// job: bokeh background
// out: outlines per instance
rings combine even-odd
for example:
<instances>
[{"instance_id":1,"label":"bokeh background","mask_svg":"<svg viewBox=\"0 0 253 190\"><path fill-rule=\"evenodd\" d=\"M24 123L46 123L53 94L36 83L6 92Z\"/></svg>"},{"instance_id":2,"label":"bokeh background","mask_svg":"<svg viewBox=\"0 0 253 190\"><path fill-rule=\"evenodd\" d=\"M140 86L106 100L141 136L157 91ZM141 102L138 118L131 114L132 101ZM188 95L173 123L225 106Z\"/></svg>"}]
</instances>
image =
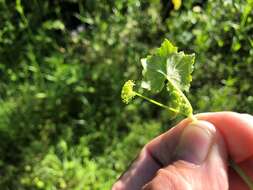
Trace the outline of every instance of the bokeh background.
<instances>
[{"instance_id":1,"label":"bokeh background","mask_svg":"<svg viewBox=\"0 0 253 190\"><path fill-rule=\"evenodd\" d=\"M196 112L227 110L252 113L253 109L253 0L182 0L94 0L0 0L0 190L65 190L109 190L112 184L146 142L167 129L175 122L170 120L166 112L138 98L132 104L124 105L120 98L121 87L127 79L139 80L141 76L140 58L144 57L167 38L184 51L188 53L196 53L196 62L191 92L188 96ZM168 100L165 92L152 97L166 103Z\"/></svg>"}]
</instances>

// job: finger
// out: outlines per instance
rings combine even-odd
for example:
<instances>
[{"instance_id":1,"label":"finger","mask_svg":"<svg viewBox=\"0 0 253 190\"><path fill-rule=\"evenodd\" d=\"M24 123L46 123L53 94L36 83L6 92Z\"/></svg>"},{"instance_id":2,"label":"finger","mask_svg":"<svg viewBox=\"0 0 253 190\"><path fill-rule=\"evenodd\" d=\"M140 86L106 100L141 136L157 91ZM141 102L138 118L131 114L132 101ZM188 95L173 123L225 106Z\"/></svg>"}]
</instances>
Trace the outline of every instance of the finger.
<instances>
[{"instance_id":1,"label":"finger","mask_svg":"<svg viewBox=\"0 0 253 190\"><path fill-rule=\"evenodd\" d=\"M174 161L174 153L180 138L183 138L185 143L186 144L198 147L192 155L196 154L199 158L207 149L206 146L205 139L201 138L196 138L195 130L192 131L191 136L185 138L182 133L190 121L186 120L179 123L176 127L161 135L153 140L144 147L137 159L123 176L121 176L117 183L113 186L113 190L120 189L140 189L141 186L146 183L151 179L152 179L158 169L167 165L168 165ZM202 126L208 128L209 125L205 123L203 124L200 122ZM189 147L184 149L192 151L194 150ZM145 172L144 169L149 170L149 172ZM185 154L180 156L190 156Z\"/></svg>"},{"instance_id":2,"label":"finger","mask_svg":"<svg viewBox=\"0 0 253 190\"><path fill-rule=\"evenodd\" d=\"M148 149L143 149L138 157L132 164L128 170L128 171L123 174L117 182L113 185L112 190L126 190L130 189L134 190L136 189L140 189L140 187L148 181L152 179L156 171L161 167L159 163L155 160L152 157L147 150Z\"/></svg>"},{"instance_id":3,"label":"finger","mask_svg":"<svg viewBox=\"0 0 253 190\"><path fill-rule=\"evenodd\" d=\"M159 170L154 178L147 184L143 188L143 190L154 190L172 189L176 190L187 189L203 190L201 189L209 190L228 189L228 180L226 164L226 154L225 145L222 138L217 131L212 131L210 135L208 128L210 125L203 125L199 126L195 126L191 129L189 125L183 132L179 143L178 150L176 150L180 152L175 159L179 160L170 165ZM203 145L196 144L195 145L195 141L200 143ZM195 151L200 149L204 148L198 152ZM189 141L194 141L192 142L189 145Z\"/></svg>"},{"instance_id":4,"label":"finger","mask_svg":"<svg viewBox=\"0 0 253 190\"><path fill-rule=\"evenodd\" d=\"M230 112L220 112L218 113L210 113L198 114L197 117L211 122L219 129L222 134L227 145L228 151L233 160L234 160L245 173L245 174L253 179L253 146L252 148L253 140L253 117L248 114L242 114ZM238 174L231 168L229 170L229 184L230 190L247 190L248 188L246 184Z\"/></svg>"},{"instance_id":5,"label":"finger","mask_svg":"<svg viewBox=\"0 0 253 190\"><path fill-rule=\"evenodd\" d=\"M229 152L229 153L236 162L239 162L244 160L251 156L253 152L251 144L253 144L252 116L237 113L229 112L218 112L214 113L209 113L199 114L195 116L199 119L207 120L220 130L226 142ZM155 168L152 173L148 175L146 173L138 176L134 174L140 174L143 168L148 167L148 165L160 165L164 166L170 164L172 160L172 156L170 153L174 152L174 150L178 142L179 137L184 128L191 122L189 119L185 119L172 129L154 139L148 144L144 148L141 154L145 154L146 156L141 155L138 157L142 159L137 159L132 166L120 179L117 184L122 184L119 187L126 184L137 184L136 180L143 182L148 181L151 177L155 175ZM133 175L129 175L130 172ZM144 159L145 157L149 159Z\"/></svg>"},{"instance_id":6,"label":"finger","mask_svg":"<svg viewBox=\"0 0 253 190\"><path fill-rule=\"evenodd\" d=\"M216 128L218 128L222 135L227 145L228 149L228 151L233 160L237 162L239 162L243 161L247 159L253 155L253 117L247 114L242 114L231 112L218 112L216 113L208 113L200 114L196 115L197 118L208 121L213 124Z\"/></svg>"},{"instance_id":7,"label":"finger","mask_svg":"<svg viewBox=\"0 0 253 190\"><path fill-rule=\"evenodd\" d=\"M206 113L195 115L198 119L207 121L213 124L221 133L225 141L228 148L228 151L230 155L236 162L240 162L248 158L253 155L253 117L247 114L241 114L233 112L216 112L214 113ZM152 155L157 159L162 161L161 162L165 165L171 162L168 158L167 153L168 147L176 145L167 140L173 138L169 132L166 133L155 139L149 143L149 149ZM177 127L178 134L184 127L191 122L189 119L184 119ZM175 137L176 142L177 137Z\"/></svg>"},{"instance_id":8,"label":"finger","mask_svg":"<svg viewBox=\"0 0 253 190\"><path fill-rule=\"evenodd\" d=\"M159 136L146 145L142 150L138 157L133 163L127 171L121 176L117 182L113 185L112 190L140 189L146 183L153 178L158 169L159 169L169 162L175 149L180 135L182 131L186 124L185 122L180 122L177 126L165 133ZM161 157L158 157L154 154L161 154ZM160 152L160 150L166 150L166 152ZM158 144L163 141L165 143Z\"/></svg>"}]
</instances>

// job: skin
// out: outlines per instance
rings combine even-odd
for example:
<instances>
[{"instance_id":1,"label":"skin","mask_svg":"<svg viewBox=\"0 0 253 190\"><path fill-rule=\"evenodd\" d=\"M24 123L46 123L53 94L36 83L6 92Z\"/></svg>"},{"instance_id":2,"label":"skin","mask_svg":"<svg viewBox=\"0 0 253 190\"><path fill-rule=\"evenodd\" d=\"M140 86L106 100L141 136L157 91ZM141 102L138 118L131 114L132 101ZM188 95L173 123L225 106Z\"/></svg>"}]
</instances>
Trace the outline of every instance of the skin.
<instances>
[{"instance_id":1,"label":"skin","mask_svg":"<svg viewBox=\"0 0 253 190\"><path fill-rule=\"evenodd\" d=\"M171 129L152 140L143 148L136 159L129 168L118 180L113 186L111 190L158 190L171 189L175 190L190 189L199 190L203 189L208 190L224 189L235 190L248 190L247 186L237 174L229 167L228 158L233 159L244 171L248 175L253 179L253 116L246 114L242 114L231 112L218 112L214 113L204 113L196 115L199 121L193 124L188 118L182 121ZM196 155L200 155L205 159L196 159ZM202 131L205 138L202 138L198 133ZM195 149L191 149L194 143ZM186 136L186 129L189 131ZM186 150L189 146L189 151Z\"/></svg>"}]
</instances>

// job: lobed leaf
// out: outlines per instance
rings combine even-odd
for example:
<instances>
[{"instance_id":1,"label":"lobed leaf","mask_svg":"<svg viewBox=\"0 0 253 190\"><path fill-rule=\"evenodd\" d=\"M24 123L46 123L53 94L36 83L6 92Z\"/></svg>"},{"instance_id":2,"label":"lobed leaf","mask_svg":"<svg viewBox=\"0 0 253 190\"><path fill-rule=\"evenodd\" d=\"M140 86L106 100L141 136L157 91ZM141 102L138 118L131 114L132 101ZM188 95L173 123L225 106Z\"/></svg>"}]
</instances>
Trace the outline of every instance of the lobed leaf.
<instances>
[{"instance_id":1,"label":"lobed leaf","mask_svg":"<svg viewBox=\"0 0 253 190\"><path fill-rule=\"evenodd\" d=\"M193 80L191 74L193 70L193 66L195 58L195 55L193 54L188 55L177 51L177 47L173 46L167 39L162 44L160 48L158 48L154 54L147 57L141 60L143 68L143 73L142 71L143 76L142 87L155 93L157 93L161 91L165 85L165 81L167 81L177 88L183 91L188 91L190 86L190 82Z\"/></svg>"},{"instance_id":2,"label":"lobed leaf","mask_svg":"<svg viewBox=\"0 0 253 190\"><path fill-rule=\"evenodd\" d=\"M183 114L188 116L192 114L192 109L191 105L186 97L183 93L183 91L189 91L190 85L192 78L193 66L195 59L195 54L186 54L183 52L178 52L177 47L173 46L171 42L166 39L162 44L160 48L156 49L155 53L141 60L143 68L142 75L143 73L142 87L154 93L159 93L166 85L166 89L169 91L171 100L170 106Z\"/></svg>"}]
</instances>

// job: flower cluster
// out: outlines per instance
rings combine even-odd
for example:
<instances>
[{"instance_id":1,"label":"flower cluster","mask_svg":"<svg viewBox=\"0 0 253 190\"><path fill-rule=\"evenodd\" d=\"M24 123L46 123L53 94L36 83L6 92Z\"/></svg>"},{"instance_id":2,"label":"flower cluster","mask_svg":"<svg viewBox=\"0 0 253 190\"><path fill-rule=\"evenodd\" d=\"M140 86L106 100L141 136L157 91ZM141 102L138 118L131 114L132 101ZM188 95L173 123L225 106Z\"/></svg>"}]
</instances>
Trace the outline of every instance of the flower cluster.
<instances>
[{"instance_id":1,"label":"flower cluster","mask_svg":"<svg viewBox=\"0 0 253 190\"><path fill-rule=\"evenodd\" d=\"M123 86L121 93L121 97L123 102L127 104L136 96L136 92L133 89L134 85L135 85L134 81L130 80L128 80Z\"/></svg>"}]
</instances>

